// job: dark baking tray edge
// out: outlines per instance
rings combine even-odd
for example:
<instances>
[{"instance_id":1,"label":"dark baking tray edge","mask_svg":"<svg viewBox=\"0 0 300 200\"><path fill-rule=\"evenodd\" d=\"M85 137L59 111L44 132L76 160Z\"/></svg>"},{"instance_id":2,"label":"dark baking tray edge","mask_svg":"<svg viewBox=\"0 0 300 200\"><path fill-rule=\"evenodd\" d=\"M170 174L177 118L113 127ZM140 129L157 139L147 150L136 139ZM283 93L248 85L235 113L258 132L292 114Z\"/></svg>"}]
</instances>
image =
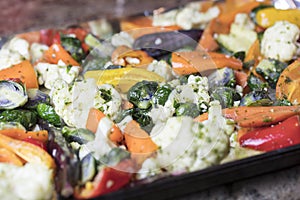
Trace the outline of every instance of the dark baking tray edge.
<instances>
[{"instance_id":1,"label":"dark baking tray edge","mask_svg":"<svg viewBox=\"0 0 300 200\"><path fill-rule=\"evenodd\" d=\"M185 195L207 189L211 187L244 179L273 172L300 164L300 144L282 149L235 161L210 167L203 170L198 171L177 176L166 177L147 184L137 185L133 187L130 187L96 198L97 200L112 199L140 199L138 200L169 199Z\"/></svg>"}]
</instances>

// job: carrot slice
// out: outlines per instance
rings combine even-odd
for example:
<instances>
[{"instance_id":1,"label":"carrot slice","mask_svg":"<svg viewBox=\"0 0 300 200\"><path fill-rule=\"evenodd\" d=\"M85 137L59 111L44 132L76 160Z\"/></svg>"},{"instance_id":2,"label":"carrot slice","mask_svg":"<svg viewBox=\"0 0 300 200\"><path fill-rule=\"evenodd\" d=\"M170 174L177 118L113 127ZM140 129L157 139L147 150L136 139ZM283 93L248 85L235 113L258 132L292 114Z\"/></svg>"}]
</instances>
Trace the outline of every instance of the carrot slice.
<instances>
[{"instance_id":1,"label":"carrot slice","mask_svg":"<svg viewBox=\"0 0 300 200\"><path fill-rule=\"evenodd\" d=\"M37 76L32 65L31 64L28 60L25 60L18 64L12 66L12 67L1 70L0 71L0 80L4 80L12 78L19 79L24 83L27 89L32 88L38 88L38 85Z\"/></svg>"},{"instance_id":2,"label":"carrot slice","mask_svg":"<svg viewBox=\"0 0 300 200\"><path fill-rule=\"evenodd\" d=\"M22 159L21 159L14 153L5 148L0 148L0 163L6 163L13 164L17 166L23 166L23 164L24 164Z\"/></svg>"},{"instance_id":3,"label":"carrot slice","mask_svg":"<svg viewBox=\"0 0 300 200\"><path fill-rule=\"evenodd\" d=\"M162 26L154 27L152 24L152 20L150 17L142 16L140 17L132 17L126 18L121 20L120 25L122 31L125 31L130 34L133 38L137 38L141 36L146 34L150 34L160 32L175 30L179 30L181 28L178 26L170 26L160 27Z\"/></svg>"},{"instance_id":4,"label":"carrot slice","mask_svg":"<svg viewBox=\"0 0 300 200\"><path fill-rule=\"evenodd\" d=\"M22 140L30 138L33 139L43 142L49 141L48 140L48 131L44 130L36 131L28 131L21 129L2 129L4 130L0 130L0 134L8 136L12 138Z\"/></svg>"},{"instance_id":5,"label":"carrot slice","mask_svg":"<svg viewBox=\"0 0 300 200\"><path fill-rule=\"evenodd\" d=\"M124 130L125 134L125 143L129 151L133 153L149 154L155 152L158 148L158 146L154 143L149 135L142 129L141 129L139 124L134 120L131 120L126 126Z\"/></svg>"},{"instance_id":6,"label":"carrot slice","mask_svg":"<svg viewBox=\"0 0 300 200\"><path fill-rule=\"evenodd\" d=\"M236 81L237 84L244 88L247 86L247 82L248 76L245 72L241 71L234 71L234 73Z\"/></svg>"},{"instance_id":7,"label":"carrot slice","mask_svg":"<svg viewBox=\"0 0 300 200\"><path fill-rule=\"evenodd\" d=\"M80 64L72 58L72 56L59 44L51 44L53 45L49 47L49 49L44 52L44 54L43 59L47 62L54 64L57 64L59 60L62 60L65 64L75 66L80 66Z\"/></svg>"},{"instance_id":8,"label":"carrot slice","mask_svg":"<svg viewBox=\"0 0 300 200\"><path fill-rule=\"evenodd\" d=\"M195 73L199 73L212 70L219 68L229 67L233 69L242 69L242 62L236 58L230 57L220 53L212 52L211 52L189 51L191 52L173 52L172 55L172 65L173 69L177 74L181 75L185 75Z\"/></svg>"},{"instance_id":9,"label":"carrot slice","mask_svg":"<svg viewBox=\"0 0 300 200\"><path fill-rule=\"evenodd\" d=\"M221 14L216 18L216 23L214 27L215 34L216 33L223 33L225 34L229 32L231 23L233 23L235 19L236 14L241 13L250 13L252 9L260 5L260 2L254 1L247 2L242 4L237 4L235 1L234 3L231 1L227 1L225 4L221 5L220 6L221 10ZM238 1L241 2L243 1Z\"/></svg>"},{"instance_id":10,"label":"carrot slice","mask_svg":"<svg viewBox=\"0 0 300 200\"><path fill-rule=\"evenodd\" d=\"M300 100L300 92L299 88L300 82L300 60L296 60L287 67L281 74L278 80L276 87L276 97L279 99L286 99L293 103L295 103L299 104Z\"/></svg>"},{"instance_id":11,"label":"carrot slice","mask_svg":"<svg viewBox=\"0 0 300 200\"><path fill-rule=\"evenodd\" d=\"M102 119L106 117L106 115L101 111L97 109L93 108L91 108L89 112L89 113L86 126L87 129L95 133L96 133L98 126L98 125L101 120ZM123 140L123 135L121 131L117 125L113 123L110 133L108 137L110 140L116 144L120 144Z\"/></svg>"},{"instance_id":12,"label":"carrot slice","mask_svg":"<svg viewBox=\"0 0 300 200\"><path fill-rule=\"evenodd\" d=\"M101 119L105 117L105 114L99 110L95 108L91 108L89 112L88 119L87 118L86 128L94 133L96 133L98 126L99 123Z\"/></svg>"},{"instance_id":13,"label":"carrot slice","mask_svg":"<svg viewBox=\"0 0 300 200\"><path fill-rule=\"evenodd\" d=\"M124 45L117 47L112 54L111 59L114 64L119 65L137 67L147 67L154 59L150 56L144 51L140 50L134 50L126 46L122 46ZM126 59L131 58L138 59L139 63L130 63L130 61Z\"/></svg>"},{"instance_id":14,"label":"carrot slice","mask_svg":"<svg viewBox=\"0 0 300 200\"><path fill-rule=\"evenodd\" d=\"M0 147L2 147L8 149L8 150L13 152L17 155L23 159L28 162L40 164L43 164L49 168L52 169L56 168L54 159L43 149L33 144L27 142L14 139L1 134L0 135Z\"/></svg>"},{"instance_id":15,"label":"carrot slice","mask_svg":"<svg viewBox=\"0 0 300 200\"><path fill-rule=\"evenodd\" d=\"M300 112L300 107L298 106L281 106L259 107L253 107L241 106L243 107L229 108L225 108L222 112L224 117L231 119L238 123L240 126L245 127L258 127L277 123L293 115L299 114ZM199 122L204 121L208 119L208 113L204 113L195 118L194 120Z\"/></svg>"},{"instance_id":16,"label":"carrot slice","mask_svg":"<svg viewBox=\"0 0 300 200\"><path fill-rule=\"evenodd\" d=\"M15 36L22 39L24 39L31 44L34 43L39 43L40 41L40 32L38 31L33 31L35 32L30 32L18 34Z\"/></svg>"},{"instance_id":17,"label":"carrot slice","mask_svg":"<svg viewBox=\"0 0 300 200\"><path fill-rule=\"evenodd\" d=\"M246 117L239 119L236 120L239 126L244 127L261 127L263 126L275 124L284 120L292 116L299 114L299 109L295 110L279 110L275 112L259 113L251 115L248 117Z\"/></svg>"},{"instance_id":18,"label":"carrot slice","mask_svg":"<svg viewBox=\"0 0 300 200\"><path fill-rule=\"evenodd\" d=\"M212 19L204 30L200 39L199 42L200 47L207 51L214 51L218 49L219 47L218 43L216 41L213 36L214 32L213 27L216 22L215 23L215 19Z\"/></svg>"}]
</instances>

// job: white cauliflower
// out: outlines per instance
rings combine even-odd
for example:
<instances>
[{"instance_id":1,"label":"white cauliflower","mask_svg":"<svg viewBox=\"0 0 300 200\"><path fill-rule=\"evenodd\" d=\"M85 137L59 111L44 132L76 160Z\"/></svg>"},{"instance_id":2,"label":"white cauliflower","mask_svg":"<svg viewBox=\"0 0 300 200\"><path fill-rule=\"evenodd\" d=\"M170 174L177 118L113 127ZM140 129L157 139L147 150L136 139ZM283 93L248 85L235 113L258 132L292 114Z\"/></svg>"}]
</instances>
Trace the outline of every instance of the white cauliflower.
<instances>
[{"instance_id":1,"label":"white cauliflower","mask_svg":"<svg viewBox=\"0 0 300 200\"><path fill-rule=\"evenodd\" d=\"M131 35L130 35L126 32L119 32L121 33L114 34L111 39L111 41L112 45L116 47L124 45L130 47L132 47L134 40Z\"/></svg>"},{"instance_id":2,"label":"white cauliflower","mask_svg":"<svg viewBox=\"0 0 300 200\"><path fill-rule=\"evenodd\" d=\"M98 87L99 91L98 90L99 95L96 95L95 100L95 107L98 108L104 112L104 114L105 114L112 119L114 119L116 118L119 111L120 111L122 100L121 96L116 89L112 86L108 84L103 84Z\"/></svg>"},{"instance_id":3,"label":"white cauliflower","mask_svg":"<svg viewBox=\"0 0 300 200\"><path fill-rule=\"evenodd\" d=\"M76 77L78 77L80 71L80 67L78 66L71 66L67 65L61 60L59 60L58 64L40 63L42 62L38 63L35 67L36 72L37 70L38 77L38 81L40 85L44 85L47 89L51 89L53 86L56 80L60 79L65 81L69 84L74 81Z\"/></svg>"},{"instance_id":4,"label":"white cauliflower","mask_svg":"<svg viewBox=\"0 0 300 200\"><path fill-rule=\"evenodd\" d=\"M188 117L175 117L168 119L165 125L156 125L151 133L151 139L160 147L156 157L148 158L143 164L142 168L139 172L139 178L143 178L150 174L151 175L159 173L161 168L164 168L173 173L185 171L193 171L205 168L217 164L228 154L229 148L229 139L226 133L229 125L226 125L226 120L222 115L222 110L218 101L214 101L210 103L209 116L208 120L202 123L194 122L192 118Z\"/></svg>"},{"instance_id":5,"label":"white cauliflower","mask_svg":"<svg viewBox=\"0 0 300 200\"><path fill-rule=\"evenodd\" d=\"M220 11L218 7L214 6L210 8L205 12L200 12L202 4L201 2L193 2L188 4L184 7L185 8L172 10L171 11L163 13L154 13L152 26L168 26L177 25L187 30L192 28L196 26L201 27L205 26L208 22L219 15Z\"/></svg>"},{"instance_id":6,"label":"white cauliflower","mask_svg":"<svg viewBox=\"0 0 300 200\"><path fill-rule=\"evenodd\" d=\"M77 81L70 85L66 82L62 80L57 80L53 86L51 90L50 95L52 101L56 112L60 117L62 117L66 124L72 127L81 128L86 128L86 123L90 108L94 107L94 99L97 94L98 90L94 79L88 79L84 81Z\"/></svg>"},{"instance_id":7,"label":"white cauliflower","mask_svg":"<svg viewBox=\"0 0 300 200\"><path fill-rule=\"evenodd\" d=\"M220 12L220 9L216 6L214 6L210 8L205 12L199 12L200 8L200 6L197 6L197 3L195 3L184 8L177 14L176 19L176 24L183 28L187 30L192 28L197 25L205 25L211 20L218 16Z\"/></svg>"},{"instance_id":8,"label":"white cauliflower","mask_svg":"<svg viewBox=\"0 0 300 200\"><path fill-rule=\"evenodd\" d=\"M199 105L203 103L207 103L210 101L210 97L208 91L208 81L207 77L196 76L194 75L190 75L188 79L188 80L187 84L178 86L173 90L169 96L168 102L169 101L173 102L175 101L178 103L188 103L186 102L193 103Z\"/></svg>"},{"instance_id":9,"label":"white cauliflower","mask_svg":"<svg viewBox=\"0 0 300 200\"><path fill-rule=\"evenodd\" d=\"M172 85L177 86L172 91L169 96L168 99L163 106L159 105L155 105L151 110L149 114L153 120L154 124L157 124L162 122L166 122L175 112L174 103L194 103L200 106L203 110L207 109L206 105L210 102L210 97L208 91L208 79L205 77L190 75L187 84L181 85L174 84Z\"/></svg>"},{"instance_id":10,"label":"white cauliflower","mask_svg":"<svg viewBox=\"0 0 300 200\"><path fill-rule=\"evenodd\" d=\"M154 72L161 76L166 80L164 81L171 81L174 77L172 73L172 69L170 65L165 61L163 60L159 60L161 61L154 60L153 62L148 65L147 70L150 71Z\"/></svg>"},{"instance_id":11,"label":"white cauliflower","mask_svg":"<svg viewBox=\"0 0 300 200\"><path fill-rule=\"evenodd\" d=\"M278 21L272 26L265 30L261 43L261 51L263 55L267 58L271 58L279 60L283 62L291 60L296 53L297 49L296 42L299 36L300 32L298 26L287 21Z\"/></svg>"},{"instance_id":12,"label":"white cauliflower","mask_svg":"<svg viewBox=\"0 0 300 200\"><path fill-rule=\"evenodd\" d=\"M31 163L27 163L23 166L17 166L10 164L0 163L0 193L1 199L11 199L34 200L39 200L43 199L45 200L52 199L54 188L53 171L49 169L42 165L33 164Z\"/></svg>"},{"instance_id":13,"label":"white cauliflower","mask_svg":"<svg viewBox=\"0 0 300 200\"><path fill-rule=\"evenodd\" d=\"M59 79L54 82L54 83L50 93L50 96L57 114L62 117L66 124L72 127L81 128L85 128L90 108L94 107L98 109L103 110L104 113L113 118L117 113L120 108L121 104L121 97L112 86L105 85L99 90L94 79L87 79L83 81L76 81L71 84ZM104 92L106 93L105 97L100 94Z\"/></svg>"},{"instance_id":14,"label":"white cauliflower","mask_svg":"<svg viewBox=\"0 0 300 200\"><path fill-rule=\"evenodd\" d=\"M30 51L31 61L33 63L37 61L41 58L42 58L44 51L48 50L49 47L46 45L38 43L32 43L30 47Z\"/></svg>"},{"instance_id":15,"label":"white cauliflower","mask_svg":"<svg viewBox=\"0 0 300 200\"><path fill-rule=\"evenodd\" d=\"M220 43L226 48L234 52L243 51L247 52L251 46L255 41L257 39L257 35L255 31L254 30L255 26L247 14L243 13L238 13L235 17L235 21L231 25L229 34L220 34L216 36L216 40Z\"/></svg>"},{"instance_id":16,"label":"white cauliflower","mask_svg":"<svg viewBox=\"0 0 300 200\"><path fill-rule=\"evenodd\" d=\"M29 60L30 58L29 48L29 44L26 40L16 37L15 37L12 39L3 46L0 51L0 70L8 68L23 61L24 60Z\"/></svg>"}]
</instances>

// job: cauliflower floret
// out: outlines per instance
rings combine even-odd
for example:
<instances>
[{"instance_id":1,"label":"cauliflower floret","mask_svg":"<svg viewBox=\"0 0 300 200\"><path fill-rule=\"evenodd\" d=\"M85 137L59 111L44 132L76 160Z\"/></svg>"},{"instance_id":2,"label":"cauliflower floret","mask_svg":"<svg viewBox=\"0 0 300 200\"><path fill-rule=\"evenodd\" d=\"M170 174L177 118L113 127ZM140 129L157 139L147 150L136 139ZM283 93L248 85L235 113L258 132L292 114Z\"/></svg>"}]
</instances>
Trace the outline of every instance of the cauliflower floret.
<instances>
[{"instance_id":1,"label":"cauliflower floret","mask_svg":"<svg viewBox=\"0 0 300 200\"><path fill-rule=\"evenodd\" d=\"M168 101L174 102L175 101L178 103L185 103L187 102L194 103L198 105L203 103L207 103L210 101L210 97L208 93L208 79L205 77L191 75L190 77L189 75L188 81L186 85L180 85L175 88L171 93L169 97Z\"/></svg>"},{"instance_id":2,"label":"cauliflower floret","mask_svg":"<svg viewBox=\"0 0 300 200\"><path fill-rule=\"evenodd\" d=\"M231 25L229 34L222 34L216 35L216 40L220 43L226 48L234 52L243 51L247 52L251 46L255 41L257 38L257 34L254 30L255 26L247 14L243 13L238 13L235 17L235 21Z\"/></svg>"},{"instance_id":3,"label":"cauliflower floret","mask_svg":"<svg viewBox=\"0 0 300 200\"><path fill-rule=\"evenodd\" d=\"M261 44L261 51L264 56L268 58L271 58L279 60L283 62L291 60L296 53L297 49L296 42L299 36L300 32L299 28L294 24L291 23L287 21L278 21L272 26L267 29L264 33Z\"/></svg>"},{"instance_id":4,"label":"cauliflower floret","mask_svg":"<svg viewBox=\"0 0 300 200\"><path fill-rule=\"evenodd\" d=\"M204 25L206 24L211 20L219 15L220 11L218 7L216 6L214 6L210 8L205 12L199 12L200 8L200 4L198 3L194 3L191 5L186 7L179 12L176 17L176 24L183 28L187 30L192 28L196 25Z\"/></svg>"},{"instance_id":5,"label":"cauliflower floret","mask_svg":"<svg viewBox=\"0 0 300 200\"><path fill-rule=\"evenodd\" d=\"M44 51L48 50L49 47L46 45L38 43L32 43L30 47L30 51L31 59L32 63L33 63L40 59L43 55Z\"/></svg>"},{"instance_id":6,"label":"cauliflower floret","mask_svg":"<svg viewBox=\"0 0 300 200\"><path fill-rule=\"evenodd\" d=\"M12 39L1 48L0 53L0 70L8 68L23 61L24 59L28 60L30 59L29 48L29 44L26 40L16 37L15 37Z\"/></svg>"},{"instance_id":7,"label":"cauliflower floret","mask_svg":"<svg viewBox=\"0 0 300 200\"><path fill-rule=\"evenodd\" d=\"M200 107L204 110L208 109L206 105L210 102L210 97L208 91L208 79L205 77L190 75L188 79L187 84L183 85L172 84L176 87L174 88L170 94L167 101L166 101L164 106L158 105L152 108L149 114L153 120L154 124L165 122L175 113L174 103L194 103L201 106Z\"/></svg>"},{"instance_id":8,"label":"cauliflower floret","mask_svg":"<svg viewBox=\"0 0 300 200\"><path fill-rule=\"evenodd\" d=\"M126 32L119 32L121 33L114 34L111 39L111 41L112 45L116 47L119 46L126 45L124 46L132 47L134 40L131 35L130 35Z\"/></svg>"},{"instance_id":9,"label":"cauliflower floret","mask_svg":"<svg viewBox=\"0 0 300 200\"><path fill-rule=\"evenodd\" d=\"M173 173L184 171L193 171L205 168L217 164L228 154L229 148L229 140L226 128L226 120L222 115L222 110L219 101L214 101L210 103L209 116L208 120L202 123L194 122L192 118L188 117L175 117L168 119L165 125L157 124L151 133L151 138L160 147L156 157L148 158L143 164L142 168L139 172L139 178L143 178L146 175L151 175L159 173L161 168L164 168Z\"/></svg>"},{"instance_id":10,"label":"cauliflower floret","mask_svg":"<svg viewBox=\"0 0 300 200\"><path fill-rule=\"evenodd\" d=\"M55 81L55 82L51 90L50 95L52 101L56 112L60 117L62 117L66 124L72 127L81 128L85 128L88 115L90 108L94 107L94 100L98 90L94 79L88 79L84 81L77 81L70 85L66 82L59 79Z\"/></svg>"},{"instance_id":11,"label":"cauliflower floret","mask_svg":"<svg viewBox=\"0 0 300 200\"><path fill-rule=\"evenodd\" d=\"M176 25L176 16L178 12L178 9L175 9L164 13L160 13L154 12L152 23L153 26L169 26Z\"/></svg>"},{"instance_id":12,"label":"cauliflower floret","mask_svg":"<svg viewBox=\"0 0 300 200\"><path fill-rule=\"evenodd\" d=\"M154 72L161 76L166 80L164 81L171 81L173 78L174 77L172 73L172 69L170 65L165 61L163 60L159 60L161 61L154 60L153 62L148 65L147 70L150 71Z\"/></svg>"},{"instance_id":13,"label":"cauliflower floret","mask_svg":"<svg viewBox=\"0 0 300 200\"><path fill-rule=\"evenodd\" d=\"M1 199L15 199L30 200L51 199L54 190L53 177L53 171L48 169L44 166L30 163L27 163L23 166L17 166L9 164L0 163L0 193Z\"/></svg>"},{"instance_id":14,"label":"cauliflower floret","mask_svg":"<svg viewBox=\"0 0 300 200\"><path fill-rule=\"evenodd\" d=\"M202 4L201 2L193 2L188 4L184 7L185 8L172 10L171 11L163 13L154 13L152 25L155 26L168 26L177 25L187 30L193 28L194 26L198 26L202 27L206 25L210 20L218 16L220 12L219 8L216 6L214 6L210 8L205 12L200 12Z\"/></svg>"},{"instance_id":15,"label":"cauliflower floret","mask_svg":"<svg viewBox=\"0 0 300 200\"><path fill-rule=\"evenodd\" d=\"M113 87L109 85L102 85L99 90L94 79L87 79L83 81L77 81L69 84L65 81L58 79L54 83L50 93L50 96L57 114L62 117L66 124L72 127L81 128L85 128L90 108L94 107L101 110L109 117L114 118L120 108L121 104L121 98L117 91Z\"/></svg>"},{"instance_id":16,"label":"cauliflower floret","mask_svg":"<svg viewBox=\"0 0 300 200\"><path fill-rule=\"evenodd\" d=\"M44 85L47 89L51 89L53 86L56 80L61 79L65 81L69 84L73 81L74 81L76 77L78 77L80 69L80 67L78 66L70 66L66 65L63 61L59 60L58 64L40 63L38 63L35 67L36 72L37 70L38 76L38 80L40 85Z\"/></svg>"},{"instance_id":17,"label":"cauliflower floret","mask_svg":"<svg viewBox=\"0 0 300 200\"><path fill-rule=\"evenodd\" d=\"M116 89L112 86L108 84L104 84L100 86L99 87L99 95L96 95L95 100L95 107L98 108L104 112L104 114L105 114L112 119L114 119L116 118L119 111L120 111L122 100L121 96Z\"/></svg>"}]
</instances>

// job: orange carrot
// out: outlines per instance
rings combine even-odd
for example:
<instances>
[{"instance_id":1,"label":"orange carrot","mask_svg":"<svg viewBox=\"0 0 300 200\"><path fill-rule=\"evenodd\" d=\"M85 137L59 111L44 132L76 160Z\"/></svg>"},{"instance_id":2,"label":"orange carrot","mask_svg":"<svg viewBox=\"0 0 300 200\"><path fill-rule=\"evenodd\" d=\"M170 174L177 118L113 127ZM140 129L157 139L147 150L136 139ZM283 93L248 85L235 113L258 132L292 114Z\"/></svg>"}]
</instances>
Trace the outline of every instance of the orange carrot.
<instances>
[{"instance_id":1,"label":"orange carrot","mask_svg":"<svg viewBox=\"0 0 300 200\"><path fill-rule=\"evenodd\" d=\"M8 136L15 139L23 140L29 138L34 139L39 141L44 142L48 141L48 131L44 130L36 131L28 131L21 129L2 129L4 130L0 130L0 134Z\"/></svg>"},{"instance_id":2,"label":"orange carrot","mask_svg":"<svg viewBox=\"0 0 300 200\"><path fill-rule=\"evenodd\" d=\"M136 67L147 67L154 59L150 56L144 51L140 50L135 50L122 46L121 46L114 51L112 55L112 62L117 65L129 66ZM131 58L138 59L139 63L130 62L130 61L126 59Z\"/></svg>"},{"instance_id":3,"label":"orange carrot","mask_svg":"<svg viewBox=\"0 0 300 200\"><path fill-rule=\"evenodd\" d=\"M241 71L236 71L235 69L234 73L236 81L237 84L244 88L247 86L247 82L248 76L245 72Z\"/></svg>"},{"instance_id":4,"label":"orange carrot","mask_svg":"<svg viewBox=\"0 0 300 200\"><path fill-rule=\"evenodd\" d=\"M275 112L259 113L254 114L247 117L241 118L236 120L239 126L244 127L261 127L263 126L275 124L284 120L290 117L295 115L300 114L300 111L298 107L296 110L279 110Z\"/></svg>"},{"instance_id":5,"label":"orange carrot","mask_svg":"<svg viewBox=\"0 0 300 200\"><path fill-rule=\"evenodd\" d=\"M27 89L32 88L38 88L38 85L37 76L35 72L33 67L29 61L25 60L18 64L12 66L12 67L1 70L0 71L0 80L4 80L12 78L16 78L21 80L25 85Z\"/></svg>"},{"instance_id":6,"label":"orange carrot","mask_svg":"<svg viewBox=\"0 0 300 200\"><path fill-rule=\"evenodd\" d=\"M33 144L23 141L14 139L1 134L0 135L0 147L1 147L5 148L14 153L26 161L32 163L44 164L46 166L51 169L55 168L55 162L53 158L48 154L48 152L41 148Z\"/></svg>"},{"instance_id":7,"label":"orange carrot","mask_svg":"<svg viewBox=\"0 0 300 200\"><path fill-rule=\"evenodd\" d=\"M0 148L0 163L6 163L13 164L17 166L23 166L23 164L24 164L22 159L21 159L14 153L5 148Z\"/></svg>"},{"instance_id":8,"label":"orange carrot","mask_svg":"<svg viewBox=\"0 0 300 200\"><path fill-rule=\"evenodd\" d=\"M258 64L262 57L260 50L260 43L258 39L251 45L251 46L248 51L245 57L245 62L248 62L253 60L254 62L254 66L256 66Z\"/></svg>"},{"instance_id":9,"label":"orange carrot","mask_svg":"<svg viewBox=\"0 0 300 200\"><path fill-rule=\"evenodd\" d=\"M143 35L148 34L160 32L175 30L179 30L181 28L178 26L154 27L152 24L152 19L149 17L142 16L140 17L132 17L126 18L121 20L120 25L122 31L125 31L130 34L133 38L137 38Z\"/></svg>"},{"instance_id":10,"label":"orange carrot","mask_svg":"<svg viewBox=\"0 0 300 200\"><path fill-rule=\"evenodd\" d=\"M206 51L214 51L218 49L219 47L218 43L216 41L213 36L214 32L213 27L215 23L215 21L214 19L210 21L206 28L205 28L199 41L200 48L202 48Z\"/></svg>"},{"instance_id":11,"label":"orange carrot","mask_svg":"<svg viewBox=\"0 0 300 200\"><path fill-rule=\"evenodd\" d=\"M125 110L133 108L133 104L127 100L122 100L122 105L121 106L123 110Z\"/></svg>"},{"instance_id":12,"label":"orange carrot","mask_svg":"<svg viewBox=\"0 0 300 200\"><path fill-rule=\"evenodd\" d=\"M35 32L30 32L18 34L17 33L16 37L24 39L31 44L34 43L39 43L40 41L40 32L38 31L33 31Z\"/></svg>"},{"instance_id":13,"label":"orange carrot","mask_svg":"<svg viewBox=\"0 0 300 200\"><path fill-rule=\"evenodd\" d=\"M69 64L73 66L80 66L80 64L72 58L72 56L59 44L51 44L53 45L49 47L49 49L44 52L44 54L43 59L47 62L54 64L57 64L59 60L62 60L65 64L69 65Z\"/></svg>"},{"instance_id":14,"label":"orange carrot","mask_svg":"<svg viewBox=\"0 0 300 200\"><path fill-rule=\"evenodd\" d=\"M242 69L242 62L236 58L230 57L220 53L212 52L211 52L189 51L191 52L173 52L172 55L172 65L173 69L177 74L182 75L190 74L199 72L199 73L207 71L214 70L218 68L229 67L233 69Z\"/></svg>"},{"instance_id":15,"label":"orange carrot","mask_svg":"<svg viewBox=\"0 0 300 200\"><path fill-rule=\"evenodd\" d=\"M222 113L224 117L231 119L238 123L240 126L245 127L257 127L272 124L274 124L283 120L289 117L290 116L295 115L300 113L300 107L298 106L280 106L258 107L253 107L241 106L243 107L227 108L223 109ZM208 119L208 113L204 113L194 119L195 121L199 121L200 122Z\"/></svg>"},{"instance_id":16,"label":"orange carrot","mask_svg":"<svg viewBox=\"0 0 300 200\"><path fill-rule=\"evenodd\" d=\"M241 13L250 13L251 10L256 7L260 5L260 2L254 1L249 1L245 3L235 6L236 4L229 1L222 5L221 7L220 5L221 10L221 14L216 18L215 32L218 33L228 33L230 28L231 23L233 23L235 18L236 14ZM229 12L226 11L229 10Z\"/></svg>"},{"instance_id":17,"label":"orange carrot","mask_svg":"<svg viewBox=\"0 0 300 200\"><path fill-rule=\"evenodd\" d=\"M297 101L299 105L300 99L300 92L299 88L300 82L300 60L296 60L287 67L281 74L278 80L276 87L276 97L279 99L286 99L293 103Z\"/></svg>"},{"instance_id":18,"label":"orange carrot","mask_svg":"<svg viewBox=\"0 0 300 200\"><path fill-rule=\"evenodd\" d=\"M88 119L87 118L86 128L94 133L96 133L98 126L99 123L101 119L105 117L105 114L99 110L95 108L91 108L89 112Z\"/></svg>"},{"instance_id":19,"label":"orange carrot","mask_svg":"<svg viewBox=\"0 0 300 200\"><path fill-rule=\"evenodd\" d=\"M133 153L144 154L150 154L154 152L158 149L158 146L154 143L149 135L142 129L141 129L139 125L136 121L132 120L126 126L124 130L125 134L125 143L129 151Z\"/></svg>"},{"instance_id":20,"label":"orange carrot","mask_svg":"<svg viewBox=\"0 0 300 200\"><path fill-rule=\"evenodd\" d=\"M106 115L101 111L97 109L93 108L91 108L89 112L89 113L86 126L87 129L95 133L96 133L98 126L98 125L101 120L102 119L106 117ZM108 138L113 142L116 144L120 144L123 140L123 135L121 131L117 125L115 124L113 124L111 128L110 134L109 134Z\"/></svg>"}]
</instances>

